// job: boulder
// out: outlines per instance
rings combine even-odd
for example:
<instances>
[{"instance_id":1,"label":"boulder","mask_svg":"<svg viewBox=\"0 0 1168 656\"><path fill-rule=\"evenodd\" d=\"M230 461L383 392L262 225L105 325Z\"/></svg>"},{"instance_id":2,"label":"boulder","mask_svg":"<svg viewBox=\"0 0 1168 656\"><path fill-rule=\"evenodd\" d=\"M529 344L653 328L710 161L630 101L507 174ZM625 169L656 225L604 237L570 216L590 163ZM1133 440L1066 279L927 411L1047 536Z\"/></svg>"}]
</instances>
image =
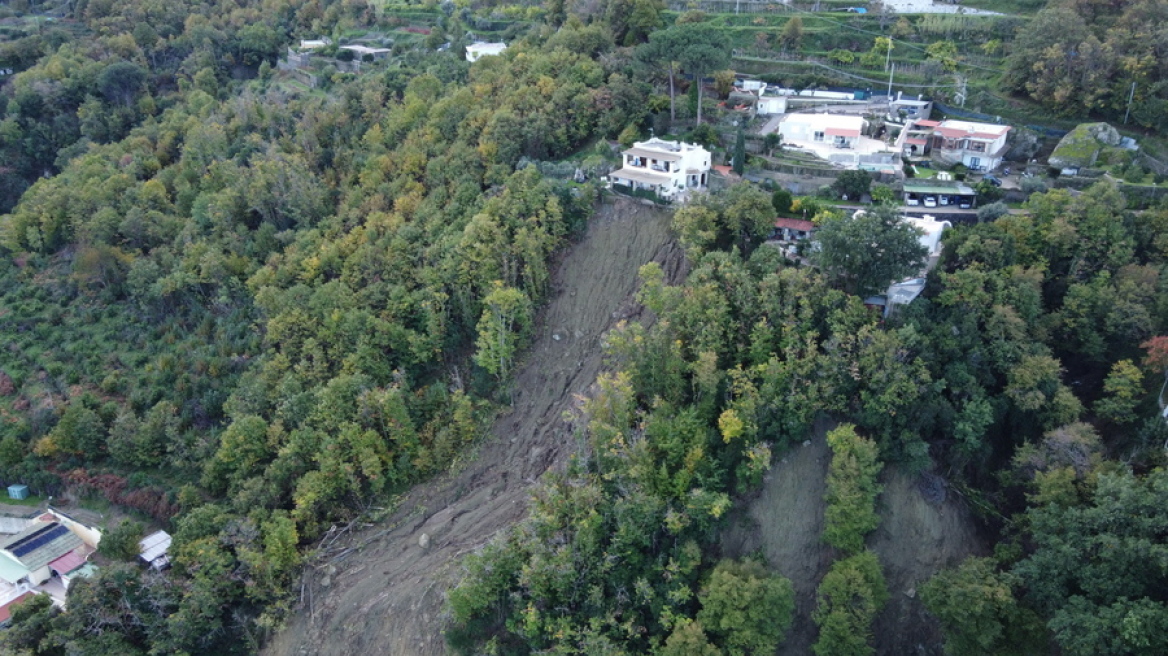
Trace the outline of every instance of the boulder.
<instances>
[{"instance_id":1,"label":"boulder","mask_svg":"<svg viewBox=\"0 0 1168 656\"><path fill-rule=\"evenodd\" d=\"M1101 151L1106 148L1116 148L1120 145L1121 137L1115 128L1106 123L1092 123L1080 125L1063 137L1052 153L1048 161L1050 166L1057 169L1080 168L1093 166L1098 158Z\"/></svg>"}]
</instances>

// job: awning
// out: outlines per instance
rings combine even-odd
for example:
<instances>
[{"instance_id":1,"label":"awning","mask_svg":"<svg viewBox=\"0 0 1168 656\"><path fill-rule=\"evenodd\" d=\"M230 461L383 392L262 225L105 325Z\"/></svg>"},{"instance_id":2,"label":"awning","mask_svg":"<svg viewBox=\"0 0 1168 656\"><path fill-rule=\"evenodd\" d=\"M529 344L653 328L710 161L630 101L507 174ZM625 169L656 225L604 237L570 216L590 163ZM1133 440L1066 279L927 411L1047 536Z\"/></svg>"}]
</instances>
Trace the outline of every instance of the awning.
<instances>
[{"instance_id":1,"label":"awning","mask_svg":"<svg viewBox=\"0 0 1168 656\"><path fill-rule=\"evenodd\" d=\"M956 195L972 196L976 193L974 189L962 183L956 182L946 185L944 181L934 180L935 181L920 183L904 183L903 188L904 193L927 194Z\"/></svg>"},{"instance_id":2,"label":"awning","mask_svg":"<svg viewBox=\"0 0 1168 656\"><path fill-rule=\"evenodd\" d=\"M668 176L632 168L623 168L609 174L609 178L613 180L629 180L652 185L667 185L671 183L671 178Z\"/></svg>"},{"instance_id":3,"label":"awning","mask_svg":"<svg viewBox=\"0 0 1168 656\"><path fill-rule=\"evenodd\" d=\"M788 219L780 218L775 221L775 227L780 229L784 228L798 231L807 232L813 230L815 226L813 222L799 219Z\"/></svg>"},{"instance_id":4,"label":"awning","mask_svg":"<svg viewBox=\"0 0 1168 656\"><path fill-rule=\"evenodd\" d=\"M623 151L623 154L671 162L680 161L683 157L679 154L650 149L634 147Z\"/></svg>"}]
</instances>

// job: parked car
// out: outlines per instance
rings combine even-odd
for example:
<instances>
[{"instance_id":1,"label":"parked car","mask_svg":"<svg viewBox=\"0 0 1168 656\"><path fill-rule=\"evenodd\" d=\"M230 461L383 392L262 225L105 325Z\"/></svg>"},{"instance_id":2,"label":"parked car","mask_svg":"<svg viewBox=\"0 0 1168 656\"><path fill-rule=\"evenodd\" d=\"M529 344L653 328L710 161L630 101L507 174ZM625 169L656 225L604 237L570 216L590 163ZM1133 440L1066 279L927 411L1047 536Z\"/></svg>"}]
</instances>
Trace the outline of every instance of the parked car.
<instances>
[{"instance_id":1,"label":"parked car","mask_svg":"<svg viewBox=\"0 0 1168 656\"><path fill-rule=\"evenodd\" d=\"M999 188L1002 184L1001 180L991 175L987 175L983 177L983 181L987 182L992 185Z\"/></svg>"},{"instance_id":2,"label":"parked car","mask_svg":"<svg viewBox=\"0 0 1168 656\"><path fill-rule=\"evenodd\" d=\"M923 203L925 207L933 208L937 207L937 201L936 197L932 196L925 196Z\"/></svg>"},{"instance_id":3,"label":"parked car","mask_svg":"<svg viewBox=\"0 0 1168 656\"><path fill-rule=\"evenodd\" d=\"M920 204L920 200L914 196L909 196L906 200L906 205L911 206L917 206Z\"/></svg>"},{"instance_id":4,"label":"parked car","mask_svg":"<svg viewBox=\"0 0 1168 656\"><path fill-rule=\"evenodd\" d=\"M971 201L967 199L962 199L959 204L959 209L971 209L972 205Z\"/></svg>"}]
</instances>

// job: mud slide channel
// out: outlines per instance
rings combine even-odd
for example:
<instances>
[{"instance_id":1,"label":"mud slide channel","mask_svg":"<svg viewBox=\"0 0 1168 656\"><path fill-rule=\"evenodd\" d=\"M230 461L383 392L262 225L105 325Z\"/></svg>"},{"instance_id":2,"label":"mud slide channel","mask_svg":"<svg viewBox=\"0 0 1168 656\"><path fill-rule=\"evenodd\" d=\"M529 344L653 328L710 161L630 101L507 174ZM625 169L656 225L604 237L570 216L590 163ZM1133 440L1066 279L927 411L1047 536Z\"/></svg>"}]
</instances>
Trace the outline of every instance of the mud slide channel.
<instances>
[{"instance_id":1,"label":"mud slide channel","mask_svg":"<svg viewBox=\"0 0 1168 656\"><path fill-rule=\"evenodd\" d=\"M671 283L683 276L684 257L668 233L669 213L624 200L601 206L581 241L569 248L553 274L553 295L537 321L536 339L515 376L512 408L497 419L489 436L457 471L414 488L387 523L365 529L346 542L352 551L307 573L303 607L262 652L268 656L383 654L397 656L425 656L447 653L441 631L445 622L445 592L459 576L458 560L525 516L530 488L544 471L562 464L577 445L562 415L595 381L601 365L600 337L619 320L635 317L640 309L632 297L638 285L637 268L652 260L661 263Z\"/></svg>"},{"instance_id":2,"label":"mud slide channel","mask_svg":"<svg viewBox=\"0 0 1168 656\"><path fill-rule=\"evenodd\" d=\"M916 589L938 570L955 565L969 555L984 555L985 548L970 513L953 494L946 494L938 478L907 475L890 466L881 477L884 490L877 503L882 524L866 541L882 562L891 600L874 622L876 653L882 656L941 655L941 638L938 627L924 609ZM821 541L827 473L831 455L824 436L835 424L821 419L806 444L794 446L767 474L760 492L734 516L722 539L723 556L738 558L761 553L771 567L793 582L796 598L796 612L792 630L777 652L779 656L809 656L818 632L810 616L815 606L815 590L835 555Z\"/></svg>"}]
</instances>

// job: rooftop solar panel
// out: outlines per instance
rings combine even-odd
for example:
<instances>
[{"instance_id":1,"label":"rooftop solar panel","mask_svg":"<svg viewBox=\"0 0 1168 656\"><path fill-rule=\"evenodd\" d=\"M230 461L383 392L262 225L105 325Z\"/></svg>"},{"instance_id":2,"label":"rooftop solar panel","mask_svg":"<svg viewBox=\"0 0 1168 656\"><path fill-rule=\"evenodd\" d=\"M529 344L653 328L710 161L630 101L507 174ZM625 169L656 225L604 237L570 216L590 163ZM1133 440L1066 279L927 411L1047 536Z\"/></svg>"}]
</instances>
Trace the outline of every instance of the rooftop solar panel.
<instances>
[{"instance_id":1,"label":"rooftop solar panel","mask_svg":"<svg viewBox=\"0 0 1168 656\"><path fill-rule=\"evenodd\" d=\"M7 541L4 548L10 550L14 548L52 528L52 524L43 524L41 525L31 524L24 534L15 536Z\"/></svg>"},{"instance_id":2,"label":"rooftop solar panel","mask_svg":"<svg viewBox=\"0 0 1168 656\"><path fill-rule=\"evenodd\" d=\"M19 542L9 547L9 551L15 556L19 558L28 554L69 532L67 528L59 524L53 524L32 534Z\"/></svg>"}]
</instances>

